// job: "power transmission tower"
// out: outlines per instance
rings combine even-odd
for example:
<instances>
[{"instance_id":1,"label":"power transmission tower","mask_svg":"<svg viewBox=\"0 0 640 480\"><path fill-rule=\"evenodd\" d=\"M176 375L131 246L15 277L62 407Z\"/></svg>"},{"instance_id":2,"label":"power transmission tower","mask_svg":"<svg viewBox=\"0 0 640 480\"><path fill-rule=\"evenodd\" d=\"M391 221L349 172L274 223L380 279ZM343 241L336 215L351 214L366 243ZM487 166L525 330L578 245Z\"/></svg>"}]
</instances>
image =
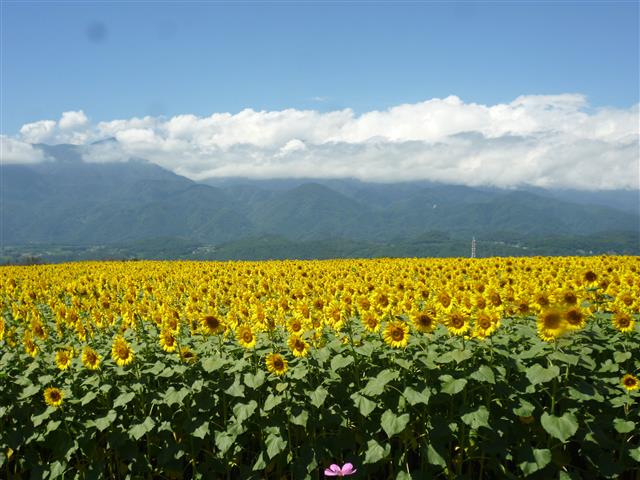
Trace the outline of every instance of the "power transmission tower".
<instances>
[{"instance_id":1,"label":"power transmission tower","mask_svg":"<svg viewBox=\"0 0 640 480\"><path fill-rule=\"evenodd\" d=\"M476 236L472 237L471 248L471 258L476 258L476 241L475 237Z\"/></svg>"}]
</instances>

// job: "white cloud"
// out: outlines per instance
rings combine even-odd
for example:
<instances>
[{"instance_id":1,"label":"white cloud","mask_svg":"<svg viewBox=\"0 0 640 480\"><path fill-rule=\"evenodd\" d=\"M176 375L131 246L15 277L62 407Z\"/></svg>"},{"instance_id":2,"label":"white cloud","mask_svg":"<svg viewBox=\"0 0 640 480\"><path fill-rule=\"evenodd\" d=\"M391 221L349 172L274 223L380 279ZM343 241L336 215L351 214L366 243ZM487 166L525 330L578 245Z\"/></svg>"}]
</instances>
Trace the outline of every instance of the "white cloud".
<instances>
[{"instance_id":1,"label":"white cloud","mask_svg":"<svg viewBox=\"0 0 640 480\"><path fill-rule=\"evenodd\" d=\"M25 142L34 143L38 143L51 140L56 126L56 122L51 120L42 120L36 122L23 125L20 130L20 135Z\"/></svg>"},{"instance_id":2,"label":"white cloud","mask_svg":"<svg viewBox=\"0 0 640 480\"><path fill-rule=\"evenodd\" d=\"M286 177L356 177L364 180L385 181L426 179L473 185L513 186L526 184L553 187L600 188L639 188L639 131L638 108L589 110L585 97L579 94L521 96L509 103L490 105L467 103L455 96L396 106L383 111L372 111L357 115L350 109L322 113L314 110L255 111L249 108L237 113L215 113L207 117L186 114L169 118L149 117L114 120L91 126L83 112L65 112L59 122L43 121L24 125L17 140L30 143L39 142L84 144L86 161L104 161L142 157L195 180L213 176ZM92 141L114 137L118 141L93 146Z\"/></svg>"},{"instance_id":3,"label":"white cloud","mask_svg":"<svg viewBox=\"0 0 640 480\"><path fill-rule=\"evenodd\" d=\"M46 159L43 153L40 149L35 148L29 143L24 142L4 135L0 135L0 163L5 164L22 164L37 163Z\"/></svg>"},{"instance_id":4,"label":"white cloud","mask_svg":"<svg viewBox=\"0 0 640 480\"><path fill-rule=\"evenodd\" d=\"M77 111L71 111L63 112L60 120L58 126L59 124L60 129L67 130L76 128L84 126L88 123L88 119L82 110Z\"/></svg>"}]
</instances>

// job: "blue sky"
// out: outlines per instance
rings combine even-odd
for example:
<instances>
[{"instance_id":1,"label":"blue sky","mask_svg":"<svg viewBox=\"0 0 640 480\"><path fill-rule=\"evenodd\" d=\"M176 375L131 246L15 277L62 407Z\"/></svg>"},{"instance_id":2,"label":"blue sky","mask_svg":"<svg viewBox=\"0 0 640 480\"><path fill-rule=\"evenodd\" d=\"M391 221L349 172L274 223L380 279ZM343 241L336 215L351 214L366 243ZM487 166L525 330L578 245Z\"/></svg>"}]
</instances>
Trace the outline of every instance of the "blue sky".
<instances>
[{"instance_id":1,"label":"blue sky","mask_svg":"<svg viewBox=\"0 0 640 480\"><path fill-rule=\"evenodd\" d=\"M520 95L578 93L585 95L591 107L629 107L639 102L638 2L573 2L413 3L247 3L237 6L221 3L85 3L2 1L2 134L15 135L23 124L44 119L58 119L63 111L82 110L94 122L148 115L169 117L183 112L205 117L215 112L238 112L247 107L255 110L314 109L325 112L350 107L357 113L455 95L464 101L486 104L508 103Z\"/></svg>"}]
</instances>

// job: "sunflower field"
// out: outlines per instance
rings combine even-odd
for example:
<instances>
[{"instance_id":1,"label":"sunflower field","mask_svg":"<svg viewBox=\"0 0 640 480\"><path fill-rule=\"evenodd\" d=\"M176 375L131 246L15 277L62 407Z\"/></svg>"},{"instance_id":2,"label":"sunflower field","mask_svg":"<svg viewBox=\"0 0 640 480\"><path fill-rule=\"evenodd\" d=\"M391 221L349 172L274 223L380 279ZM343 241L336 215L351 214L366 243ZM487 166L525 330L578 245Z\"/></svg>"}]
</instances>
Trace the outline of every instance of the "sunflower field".
<instances>
[{"instance_id":1,"label":"sunflower field","mask_svg":"<svg viewBox=\"0 0 640 480\"><path fill-rule=\"evenodd\" d=\"M599 257L452 259L402 259L247 262L97 262L0 268L0 479L48 478L285 479L323 479L326 467L332 474L372 479L534 478L549 479L640 478L640 257Z\"/></svg>"}]
</instances>

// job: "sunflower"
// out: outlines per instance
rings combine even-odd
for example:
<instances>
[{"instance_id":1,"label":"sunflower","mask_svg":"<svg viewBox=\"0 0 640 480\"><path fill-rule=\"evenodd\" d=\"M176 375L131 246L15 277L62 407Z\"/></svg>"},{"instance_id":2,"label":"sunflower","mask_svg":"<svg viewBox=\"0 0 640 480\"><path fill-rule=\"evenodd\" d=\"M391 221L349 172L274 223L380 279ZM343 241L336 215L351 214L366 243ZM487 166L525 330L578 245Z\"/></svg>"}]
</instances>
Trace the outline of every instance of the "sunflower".
<instances>
[{"instance_id":1,"label":"sunflower","mask_svg":"<svg viewBox=\"0 0 640 480\"><path fill-rule=\"evenodd\" d=\"M622 385L628 392L636 390L640 387L640 382L637 377L631 374L627 374L622 377L621 382Z\"/></svg>"},{"instance_id":2,"label":"sunflower","mask_svg":"<svg viewBox=\"0 0 640 480\"><path fill-rule=\"evenodd\" d=\"M98 353L89 346L85 346L81 357L82 361L86 368L91 370L95 370L99 368L101 357Z\"/></svg>"},{"instance_id":3,"label":"sunflower","mask_svg":"<svg viewBox=\"0 0 640 480\"><path fill-rule=\"evenodd\" d=\"M195 353L189 349L187 348L183 348L179 351L179 355L181 360L186 363L194 363L197 361L197 357Z\"/></svg>"},{"instance_id":4,"label":"sunflower","mask_svg":"<svg viewBox=\"0 0 640 480\"><path fill-rule=\"evenodd\" d=\"M24 333L23 340L25 351L28 354L32 357L36 356L39 350L30 333L28 331Z\"/></svg>"},{"instance_id":5,"label":"sunflower","mask_svg":"<svg viewBox=\"0 0 640 480\"><path fill-rule=\"evenodd\" d=\"M55 387L50 387L44 390L44 399L47 405L52 406L50 407L58 408L62 403L64 395L62 391Z\"/></svg>"},{"instance_id":6,"label":"sunflower","mask_svg":"<svg viewBox=\"0 0 640 480\"><path fill-rule=\"evenodd\" d=\"M536 291L533 298L533 306L537 308L538 311L541 311L549 307L551 302L549 298L549 294L543 291Z\"/></svg>"},{"instance_id":7,"label":"sunflower","mask_svg":"<svg viewBox=\"0 0 640 480\"><path fill-rule=\"evenodd\" d=\"M0 318L0 340L1 342L4 336L5 326L4 319Z\"/></svg>"},{"instance_id":8,"label":"sunflower","mask_svg":"<svg viewBox=\"0 0 640 480\"><path fill-rule=\"evenodd\" d=\"M449 307L451 303L451 299L450 295L446 292L442 291L438 293L437 298L438 301L442 307L447 308Z\"/></svg>"},{"instance_id":9,"label":"sunflower","mask_svg":"<svg viewBox=\"0 0 640 480\"><path fill-rule=\"evenodd\" d=\"M612 322L615 328L621 332L627 333L632 331L635 325L635 321L633 317L627 313L622 311L618 311L613 315Z\"/></svg>"},{"instance_id":10,"label":"sunflower","mask_svg":"<svg viewBox=\"0 0 640 480\"><path fill-rule=\"evenodd\" d=\"M493 289L491 289L488 293L488 298L489 302L492 306L496 308L500 307L503 303L502 299L499 292Z\"/></svg>"},{"instance_id":11,"label":"sunflower","mask_svg":"<svg viewBox=\"0 0 640 480\"><path fill-rule=\"evenodd\" d=\"M303 317L302 314L297 314L292 318L288 321L286 327L289 333L301 335L304 329Z\"/></svg>"},{"instance_id":12,"label":"sunflower","mask_svg":"<svg viewBox=\"0 0 640 480\"><path fill-rule=\"evenodd\" d=\"M225 326L222 320L217 317L213 315L205 315L200 321L200 325L201 329L205 334L209 335L220 334L225 330Z\"/></svg>"},{"instance_id":13,"label":"sunflower","mask_svg":"<svg viewBox=\"0 0 640 480\"><path fill-rule=\"evenodd\" d=\"M580 304L577 293L573 289L569 287L562 290L557 293L557 297L560 302L566 305L571 306L579 305Z\"/></svg>"},{"instance_id":14,"label":"sunflower","mask_svg":"<svg viewBox=\"0 0 640 480\"><path fill-rule=\"evenodd\" d=\"M446 322L446 326L450 333L454 335L463 335L469 330L470 326L470 321L469 317L465 315L460 311L452 311L448 316Z\"/></svg>"},{"instance_id":15,"label":"sunflower","mask_svg":"<svg viewBox=\"0 0 640 480\"><path fill-rule=\"evenodd\" d=\"M407 324L399 320L388 322L383 332L383 338L386 343L393 348L403 348L407 346L409 337L409 328Z\"/></svg>"},{"instance_id":16,"label":"sunflower","mask_svg":"<svg viewBox=\"0 0 640 480\"><path fill-rule=\"evenodd\" d=\"M164 351L168 352L172 352L176 350L177 346L177 341L173 330L164 328L161 332L159 340L160 344Z\"/></svg>"},{"instance_id":17,"label":"sunflower","mask_svg":"<svg viewBox=\"0 0 640 480\"><path fill-rule=\"evenodd\" d=\"M422 333L430 333L435 329L437 325L436 314L434 310L428 307L427 309L420 311L414 313L411 317L412 323L416 330Z\"/></svg>"},{"instance_id":18,"label":"sunflower","mask_svg":"<svg viewBox=\"0 0 640 480\"><path fill-rule=\"evenodd\" d=\"M498 328L499 324L499 319L495 313L489 313L484 311L480 311L477 315L474 326L473 337L480 339L483 339L491 335Z\"/></svg>"},{"instance_id":19,"label":"sunflower","mask_svg":"<svg viewBox=\"0 0 640 480\"><path fill-rule=\"evenodd\" d=\"M564 319L569 330L578 330L584 328L586 321L586 317L584 311L580 307L576 306L572 306L563 312Z\"/></svg>"},{"instance_id":20,"label":"sunflower","mask_svg":"<svg viewBox=\"0 0 640 480\"><path fill-rule=\"evenodd\" d=\"M165 329L173 331L177 331L179 326L179 319L174 316L170 316L163 319L162 324L164 329Z\"/></svg>"},{"instance_id":21,"label":"sunflower","mask_svg":"<svg viewBox=\"0 0 640 480\"><path fill-rule=\"evenodd\" d=\"M240 326L236 331L236 337L240 345L245 348L250 349L256 346L256 337L252 330L249 326L245 324Z\"/></svg>"},{"instance_id":22,"label":"sunflower","mask_svg":"<svg viewBox=\"0 0 640 480\"><path fill-rule=\"evenodd\" d=\"M529 297L525 295L520 295L515 302L515 310L518 314L522 315L526 315L531 313L532 309L531 305L531 301Z\"/></svg>"},{"instance_id":23,"label":"sunflower","mask_svg":"<svg viewBox=\"0 0 640 480\"><path fill-rule=\"evenodd\" d=\"M42 340L46 340L48 338L48 334L47 331L41 321L37 320L33 320L31 323L31 329L34 335L38 338Z\"/></svg>"},{"instance_id":24,"label":"sunflower","mask_svg":"<svg viewBox=\"0 0 640 480\"><path fill-rule=\"evenodd\" d=\"M590 286L593 286L598 278L597 274L591 270L586 270L583 274L582 278L585 283Z\"/></svg>"},{"instance_id":25,"label":"sunflower","mask_svg":"<svg viewBox=\"0 0 640 480\"><path fill-rule=\"evenodd\" d=\"M309 351L309 345L303 338L295 334L290 335L287 343L294 356L299 357L303 357L307 355Z\"/></svg>"},{"instance_id":26,"label":"sunflower","mask_svg":"<svg viewBox=\"0 0 640 480\"><path fill-rule=\"evenodd\" d=\"M364 327L367 331L372 333L378 331L380 328L380 322L377 315L371 310L367 310L369 311L364 312L361 317L361 321Z\"/></svg>"},{"instance_id":27,"label":"sunflower","mask_svg":"<svg viewBox=\"0 0 640 480\"><path fill-rule=\"evenodd\" d=\"M73 348L67 347L56 351L55 357L55 361L57 368L63 371L67 370L71 363L73 359Z\"/></svg>"},{"instance_id":28,"label":"sunflower","mask_svg":"<svg viewBox=\"0 0 640 480\"><path fill-rule=\"evenodd\" d=\"M357 304L359 308L362 312L368 311L371 307L371 302L368 297L364 296L358 297Z\"/></svg>"},{"instance_id":29,"label":"sunflower","mask_svg":"<svg viewBox=\"0 0 640 480\"><path fill-rule=\"evenodd\" d=\"M378 309L382 311L386 311L390 309L391 305L391 301L388 294L383 291L377 293L374 297L373 302Z\"/></svg>"},{"instance_id":30,"label":"sunflower","mask_svg":"<svg viewBox=\"0 0 640 480\"><path fill-rule=\"evenodd\" d=\"M127 342L121 335L115 337L112 347L112 357L115 362L120 366L125 366L129 364L133 361L134 357L134 353L130 346Z\"/></svg>"},{"instance_id":31,"label":"sunflower","mask_svg":"<svg viewBox=\"0 0 640 480\"><path fill-rule=\"evenodd\" d=\"M276 353L272 353L267 356L266 361L267 370L271 373L273 373L279 376L285 374L288 368L288 364L287 360L283 358L280 354Z\"/></svg>"},{"instance_id":32,"label":"sunflower","mask_svg":"<svg viewBox=\"0 0 640 480\"><path fill-rule=\"evenodd\" d=\"M566 328L565 321L561 312L555 309L546 309L539 315L537 323L539 336L545 341L553 341L565 332Z\"/></svg>"}]
</instances>

